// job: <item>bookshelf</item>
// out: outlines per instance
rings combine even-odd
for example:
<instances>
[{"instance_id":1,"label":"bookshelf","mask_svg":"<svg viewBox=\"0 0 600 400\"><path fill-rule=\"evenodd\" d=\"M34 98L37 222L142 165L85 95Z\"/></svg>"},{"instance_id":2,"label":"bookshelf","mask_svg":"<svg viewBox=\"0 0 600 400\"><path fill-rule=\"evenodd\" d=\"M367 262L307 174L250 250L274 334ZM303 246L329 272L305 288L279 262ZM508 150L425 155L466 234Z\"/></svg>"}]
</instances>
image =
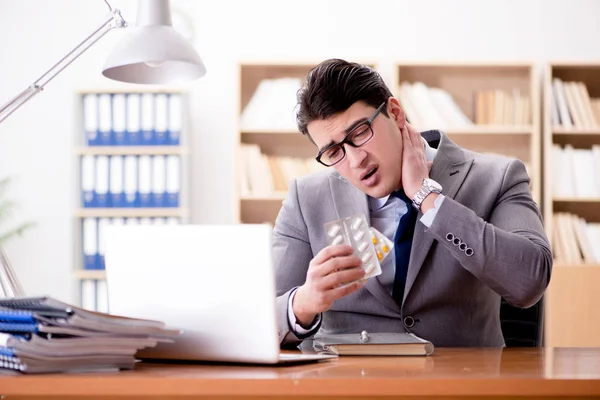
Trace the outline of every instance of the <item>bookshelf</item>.
<instances>
[{"instance_id":1,"label":"bookshelf","mask_svg":"<svg viewBox=\"0 0 600 400\"><path fill-rule=\"evenodd\" d=\"M185 91L175 88L131 88L124 85L122 89L93 88L80 90L76 92L77 120L74 154L75 186L74 233L73 245L74 257L73 277L76 281L79 306L98 311L108 311L108 301L105 279L103 238L106 226L114 224L125 225L148 224L181 224L189 222L189 138L186 108L187 98Z\"/></svg>"},{"instance_id":2,"label":"bookshelf","mask_svg":"<svg viewBox=\"0 0 600 400\"><path fill-rule=\"evenodd\" d=\"M295 121L296 93L302 84L308 72L318 62L280 63L268 63L247 61L238 64L239 94L238 125L238 154L236 190L236 221L243 223L274 223L287 191L287 186L291 178L307 174L321 167L314 159L316 152L314 145L298 131Z\"/></svg>"},{"instance_id":3,"label":"bookshelf","mask_svg":"<svg viewBox=\"0 0 600 400\"><path fill-rule=\"evenodd\" d=\"M457 144L474 151L500 154L520 159L526 164L531 180L532 195L541 208L542 203L541 154L541 120L539 102L540 90L536 67L531 64L493 63L438 63L417 62L396 64L391 82L391 89L402 105L410 122L417 130L441 129Z\"/></svg>"},{"instance_id":4,"label":"bookshelf","mask_svg":"<svg viewBox=\"0 0 600 400\"><path fill-rule=\"evenodd\" d=\"M555 258L552 279L547 293L546 320L546 346L600 346L600 302L596 288L600 286L600 209L600 63L570 62L566 63L552 63L546 66L544 75L543 106L544 129L543 136L544 160L544 210L545 228L550 239Z\"/></svg>"}]
</instances>

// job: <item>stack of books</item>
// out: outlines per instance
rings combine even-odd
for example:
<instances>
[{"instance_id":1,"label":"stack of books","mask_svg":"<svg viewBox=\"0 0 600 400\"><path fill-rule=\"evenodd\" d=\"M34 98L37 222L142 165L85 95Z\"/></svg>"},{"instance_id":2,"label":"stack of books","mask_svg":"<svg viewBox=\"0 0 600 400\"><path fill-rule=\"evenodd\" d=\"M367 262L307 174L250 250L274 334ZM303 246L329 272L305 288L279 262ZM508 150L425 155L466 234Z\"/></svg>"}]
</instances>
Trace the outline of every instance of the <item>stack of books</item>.
<instances>
[{"instance_id":1,"label":"stack of books","mask_svg":"<svg viewBox=\"0 0 600 400\"><path fill-rule=\"evenodd\" d=\"M135 354L142 349L156 346L158 342L172 342L181 331L168 329L159 321L130 318L89 311L72 306L49 297L17 297L0 299L0 372L17 371L24 373L41 373L115 371L135 368Z\"/></svg>"}]
</instances>

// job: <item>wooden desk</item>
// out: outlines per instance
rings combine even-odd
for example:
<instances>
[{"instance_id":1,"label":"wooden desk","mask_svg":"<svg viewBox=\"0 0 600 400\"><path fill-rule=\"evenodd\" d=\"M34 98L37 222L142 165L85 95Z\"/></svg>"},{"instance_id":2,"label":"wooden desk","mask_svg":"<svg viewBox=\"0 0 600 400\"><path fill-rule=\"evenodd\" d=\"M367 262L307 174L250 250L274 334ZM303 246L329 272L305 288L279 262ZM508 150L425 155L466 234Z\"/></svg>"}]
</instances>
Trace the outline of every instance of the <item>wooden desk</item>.
<instances>
[{"instance_id":1,"label":"wooden desk","mask_svg":"<svg viewBox=\"0 0 600 400\"><path fill-rule=\"evenodd\" d=\"M439 348L431 357L381 357L377 358L343 357L338 360L300 366L276 367L247 366L139 364L134 371L101 374L0 376L0 394L5 395L7 400L43 398L64 399L188 399L242 397L246 399L284 398L288 399L317 398L405 398L432 399L468 398L472 400L485 398L506 399L526 398L583 399L600 398L600 349L447 349Z\"/></svg>"}]
</instances>

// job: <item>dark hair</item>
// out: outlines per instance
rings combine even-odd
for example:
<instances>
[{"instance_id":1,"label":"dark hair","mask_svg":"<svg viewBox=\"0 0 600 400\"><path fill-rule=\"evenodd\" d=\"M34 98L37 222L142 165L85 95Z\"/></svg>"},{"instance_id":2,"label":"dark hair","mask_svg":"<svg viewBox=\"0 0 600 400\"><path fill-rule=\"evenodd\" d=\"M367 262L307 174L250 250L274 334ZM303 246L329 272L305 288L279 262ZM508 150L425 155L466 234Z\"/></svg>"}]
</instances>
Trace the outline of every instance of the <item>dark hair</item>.
<instances>
[{"instance_id":1,"label":"dark hair","mask_svg":"<svg viewBox=\"0 0 600 400\"><path fill-rule=\"evenodd\" d=\"M307 126L312 121L325 119L345 111L357 101L362 101L371 106L377 108L392 95L389 89L377 71L368 66L339 59L327 59L309 71L305 84L297 93L298 108L296 120L299 130L304 134L309 136ZM388 117L387 109L383 108L382 113Z\"/></svg>"}]
</instances>

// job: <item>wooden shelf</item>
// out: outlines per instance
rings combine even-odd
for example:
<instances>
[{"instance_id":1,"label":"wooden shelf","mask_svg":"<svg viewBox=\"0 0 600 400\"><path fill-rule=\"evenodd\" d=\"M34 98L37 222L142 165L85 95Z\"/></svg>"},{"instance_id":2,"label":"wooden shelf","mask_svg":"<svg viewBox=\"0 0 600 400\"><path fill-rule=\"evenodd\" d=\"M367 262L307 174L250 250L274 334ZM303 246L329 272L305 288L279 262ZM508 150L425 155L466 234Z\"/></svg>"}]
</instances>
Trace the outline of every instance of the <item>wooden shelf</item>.
<instances>
[{"instance_id":1,"label":"wooden shelf","mask_svg":"<svg viewBox=\"0 0 600 400\"><path fill-rule=\"evenodd\" d=\"M90 146L88 147L80 147L76 148L75 153L78 155L180 155L189 153L187 147L175 146Z\"/></svg>"},{"instance_id":2,"label":"wooden shelf","mask_svg":"<svg viewBox=\"0 0 600 400\"><path fill-rule=\"evenodd\" d=\"M120 82L118 86L116 86L111 82L106 83L103 87L101 80L98 84L94 84L93 87L81 87L76 89L75 93L80 95L89 94L112 94L116 93L120 94L141 93L163 93L167 94L174 93L184 94L187 89L185 86L169 85L140 85Z\"/></svg>"},{"instance_id":3,"label":"wooden shelf","mask_svg":"<svg viewBox=\"0 0 600 400\"><path fill-rule=\"evenodd\" d=\"M460 134L483 135L528 135L532 134L534 128L530 125L474 125L474 126L457 129L453 128L444 129L443 127L436 127L448 134ZM271 135L286 136L291 135L303 137L303 136L298 130L281 130L259 129L255 129L253 130L242 130L241 132L242 136L263 135ZM414 127L420 130L427 129L425 128Z\"/></svg>"},{"instance_id":4,"label":"wooden shelf","mask_svg":"<svg viewBox=\"0 0 600 400\"><path fill-rule=\"evenodd\" d=\"M268 195L255 195L243 196L241 197L241 201L249 202L253 202L276 201L283 201L286 195L286 192L276 192Z\"/></svg>"},{"instance_id":5,"label":"wooden shelf","mask_svg":"<svg viewBox=\"0 0 600 400\"><path fill-rule=\"evenodd\" d=\"M553 213L560 212L565 212L578 215L586 220L586 222L600 222L600 199L565 198L555 199L551 202L553 211ZM552 231L547 231L550 238L552 237ZM552 221L546 221L547 225ZM546 218L553 218L553 216L549 216Z\"/></svg>"},{"instance_id":6,"label":"wooden shelf","mask_svg":"<svg viewBox=\"0 0 600 400\"><path fill-rule=\"evenodd\" d=\"M497 135L501 136L506 135L531 135L533 132L533 127L530 125L474 125L474 126L458 129L453 128L449 129L438 128L450 136L453 135Z\"/></svg>"},{"instance_id":7,"label":"wooden shelf","mask_svg":"<svg viewBox=\"0 0 600 400\"><path fill-rule=\"evenodd\" d=\"M82 279L101 280L106 279L106 271L104 270L91 270L78 269L74 270L74 276L78 279Z\"/></svg>"},{"instance_id":8,"label":"wooden shelf","mask_svg":"<svg viewBox=\"0 0 600 400\"><path fill-rule=\"evenodd\" d=\"M307 137L298 132L282 132L261 130L259 131L245 131L241 132L240 142L246 144L256 144L260 146L261 152L268 155L297 157L308 158L314 158L317 153L317 148Z\"/></svg>"},{"instance_id":9,"label":"wooden shelf","mask_svg":"<svg viewBox=\"0 0 600 400\"><path fill-rule=\"evenodd\" d=\"M551 282L545 296L546 303L545 342L545 347L600 347L600 298L597 293L600 282L600 266L580 265L563 265L554 265Z\"/></svg>"},{"instance_id":10,"label":"wooden shelf","mask_svg":"<svg viewBox=\"0 0 600 400\"><path fill-rule=\"evenodd\" d=\"M552 130L553 135L600 135L600 127L594 128L585 128L587 129L579 128L568 128L558 127L554 126Z\"/></svg>"},{"instance_id":11,"label":"wooden shelf","mask_svg":"<svg viewBox=\"0 0 600 400\"><path fill-rule=\"evenodd\" d=\"M148 217L186 217L188 214L188 210L180 208L80 208L75 211L75 216L80 218L95 217L99 218L108 217L141 218Z\"/></svg>"},{"instance_id":12,"label":"wooden shelf","mask_svg":"<svg viewBox=\"0 0 600 400\"><path fill-rule=\"evenodd\" d=\"M558 78L564 82L583 82L591 98L600 97L600 64L584 63L554 63L546 66L544 76L544 113L543 117L544 179L544 225L548 236L556 248L557 232L563 232L555 217L555 213L570 213L582 218L589 222L600 222L600 198L564 197L555 197L552 192L556 184L555 180L560 178L555 171L557 161L553 158L555 145L561 146L570 145L574 148L589 149L594 145L600 144L600 128L568 128L553 124L552 113L554 96L553 79ZM551 282L545 296L545 346L563 347L600 346L600 302L597 289L600 285L600 265L567 263L563 258L554 261ZM572 242L577 243L577 234ZM592 243L592 247L600 244ZM568 99L565 99L569 108Z\"/></svg>"},{"instance_id":13,"label":"wooden shelf","mask_svg":"<svg viewBox=\"0 0 600 400\"><path fill-rule=\"evenodd\" d=\"M241 131L242 136L257 135L296 135L303 136L298 130L275 130L267 128L265 129L245 129Z\"/></svg>"},{"instance_id":14,"label":"wooden shelf","mask_svg":"<svg viewBox=\"0 0 600 400\"><path fill-rule=\"evenodd\" d=\"M467 149L482 153L494 153L522 160L527 166L532 182L532 194L535 201L542 205L542 192L539 87L535 66L529 63L491 62L409 62L396 63L390 87L401 101L407 101L407 115L412 111L417 117L414 126L421 131L425 128L443 130L453 142ZM439 118L443 124L445 114L435 115L436 108L428 109L430 102L426 101L419 103L420 99L427 95L425 91L433 88L442 89L450 95L454 103L470 121L477 121L476 112L482 110L489 112L491 106L477 103L483 98L479 94L486 92L494 94L494 102L498 99L504 101L504 97L496 97L495 92L511 93L528 99L527 118L519 118L520 114L514 114L515 121L519 121L520 125L508 124L479 124L457 129L446 129L442 126L429 126L430 123L436 123ZM421 83L420 87L416 88L417 97L413 97L416 83ZM498 119L487 117L487 121L503 121ZM426 109L418 110L419 104ZM493 103L495 112L497 103Z\"/></svg>"},{"instance_id":15,"label":"wooden shelf","mask_svg":"<svg viewBox=\"0 0 600 400\"><path fill-rule=\"evenodd\" d=\"M240 205L241 221L244 223L267 223L274 224L276 218L281 208L283 198L265 198L263 199L244 199L240 201Z\"/></svg>"},{"instance_id":16,"label":"wooden shelf","mask_svg":"<svg viewBox=\"0 0 600 400\"><path fill-rule=\"evenodd\" d=\"M555 203L572 203L576 202L583 203L596 203L600 206L600 198L595 198L573 197L564 197L566 198L559 197L555 197L551 200Z\"/></svg>"}]
</instances>

